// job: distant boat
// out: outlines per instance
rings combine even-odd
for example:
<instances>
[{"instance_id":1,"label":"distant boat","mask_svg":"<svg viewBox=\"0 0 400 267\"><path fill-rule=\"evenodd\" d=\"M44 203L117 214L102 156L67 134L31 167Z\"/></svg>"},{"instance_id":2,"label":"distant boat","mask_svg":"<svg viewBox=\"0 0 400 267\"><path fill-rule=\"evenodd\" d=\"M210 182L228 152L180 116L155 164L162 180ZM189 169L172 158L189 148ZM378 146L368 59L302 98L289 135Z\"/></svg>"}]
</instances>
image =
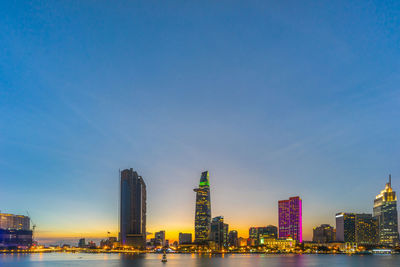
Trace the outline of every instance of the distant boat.
<instances>
[{"instance_id":1,"label":"distant boat","mask_svg":"<svg viewBox=\"0 0 400 267\"><path fill-rule=\"evenodd\" d=\"M167 262L166 252L164 251L161 262L165 263L166 262Z\"/></svg>"}]
</instances>

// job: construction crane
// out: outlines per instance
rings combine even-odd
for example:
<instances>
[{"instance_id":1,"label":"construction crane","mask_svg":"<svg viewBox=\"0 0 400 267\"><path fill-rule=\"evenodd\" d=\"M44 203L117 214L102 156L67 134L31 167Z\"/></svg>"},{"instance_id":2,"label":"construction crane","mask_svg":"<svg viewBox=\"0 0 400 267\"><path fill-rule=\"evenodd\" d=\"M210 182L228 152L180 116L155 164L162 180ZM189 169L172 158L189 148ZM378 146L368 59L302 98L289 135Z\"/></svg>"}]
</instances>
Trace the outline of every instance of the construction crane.
<instances>
[{"instance_id":1,"label":"construction crane","mask_svg":"<svg viewBox=\"0 0 400 267\"><path fill-rule=\"evenodd\" d=\"M33 221L28 211L25 212L27 213L29 220L30 218L30 221L32 225L32 241L34 241L34 236L36 225Z\"/></svg>"}]
</instances>

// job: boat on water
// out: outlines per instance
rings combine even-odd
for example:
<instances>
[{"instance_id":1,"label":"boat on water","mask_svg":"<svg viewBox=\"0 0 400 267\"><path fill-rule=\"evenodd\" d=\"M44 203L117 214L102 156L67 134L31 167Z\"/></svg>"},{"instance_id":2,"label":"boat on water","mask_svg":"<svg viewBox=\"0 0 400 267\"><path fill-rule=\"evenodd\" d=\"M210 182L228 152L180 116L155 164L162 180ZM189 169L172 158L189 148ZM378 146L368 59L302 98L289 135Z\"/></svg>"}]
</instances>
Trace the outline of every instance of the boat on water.
<instances>
[{"instance_id":1,"label":"boat on water","mask_svg":"<svg viewBox=\"0 0 400 267\"><path fill-rule=\"evenodd\" d=\"M166 252L164 251L161 262L165 263L166 262L167 262Z\"/></svg>"}]
</instances>

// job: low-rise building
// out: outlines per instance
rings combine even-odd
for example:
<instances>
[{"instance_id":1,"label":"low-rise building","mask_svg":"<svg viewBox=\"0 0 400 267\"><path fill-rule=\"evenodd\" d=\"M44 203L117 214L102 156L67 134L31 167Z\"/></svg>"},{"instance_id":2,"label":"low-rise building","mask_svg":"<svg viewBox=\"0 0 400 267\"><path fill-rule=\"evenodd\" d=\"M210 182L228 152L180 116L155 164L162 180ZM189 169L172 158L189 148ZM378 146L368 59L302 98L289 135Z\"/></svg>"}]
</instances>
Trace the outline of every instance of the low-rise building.
<instances>
[{"instance_id":1,"label":"low-rise building","mask_svg":"<svg viewBox=\"0 0 400 267\"><path fill-rule=\"evenodd\" d=\"M0 247L11 248L27 248L31 246L32 244L32 231L30 230L8 229L0 229Z\"/></svg>"},{"instance_id":2,"label":"low-rise building","mask_svg":"<svg viewBox=\"0 0 400 267\"><path fill-rule=\"evenodd\" d=\"M191 244L192 242L192 234L190 233L179 233L179 243L180 245L185 244Z\"/></svg>"},{"instance_id":3,"label":"low-rise building","mask_svg":"<svg viewBox=\"0 0 400 267\"><path fill-rule=\"evenodd\" d=\"M246 247L247 245L248 238L247 240L247 238L239 237L238 240L238 247Z\"/></svg>"},{"instance_id":4,"label":"low-rise building","mask_svg":"<svg viewBox=\"0 0 400 267\"><path fill-rule=\"evenodd\" d=\"M268 239L260 238L260 245L263 245L268 248L282 250L294 249L296 247L297 241L291 238L285 238L287 239L282 238L274 239Z\"/></svg>"}]
</instances>

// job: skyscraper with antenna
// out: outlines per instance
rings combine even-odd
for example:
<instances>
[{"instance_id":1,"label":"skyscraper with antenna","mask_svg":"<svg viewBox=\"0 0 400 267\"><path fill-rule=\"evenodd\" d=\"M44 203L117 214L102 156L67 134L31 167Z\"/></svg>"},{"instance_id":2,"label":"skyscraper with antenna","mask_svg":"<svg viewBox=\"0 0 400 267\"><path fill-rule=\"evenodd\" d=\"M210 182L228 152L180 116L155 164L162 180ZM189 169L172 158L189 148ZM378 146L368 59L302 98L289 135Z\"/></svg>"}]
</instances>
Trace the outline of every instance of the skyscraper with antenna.
<instances>
[{"instance_id":1,"label":"skyscraper with antenna","mask_svg":"<svg viewBox=\"0 0 400 267\"><path fill-rule=\"evenodd\" d=\"M390 246L395 246L399 244L398 220L397 205L397 201L396 192L392 190L391 180L391 176L389 173L389 181L390 182L386 183L385 189L380 192L376 197L374 201L373 215L378 221L378 242L383 245Z\"/></svg>"}]
</instances>

